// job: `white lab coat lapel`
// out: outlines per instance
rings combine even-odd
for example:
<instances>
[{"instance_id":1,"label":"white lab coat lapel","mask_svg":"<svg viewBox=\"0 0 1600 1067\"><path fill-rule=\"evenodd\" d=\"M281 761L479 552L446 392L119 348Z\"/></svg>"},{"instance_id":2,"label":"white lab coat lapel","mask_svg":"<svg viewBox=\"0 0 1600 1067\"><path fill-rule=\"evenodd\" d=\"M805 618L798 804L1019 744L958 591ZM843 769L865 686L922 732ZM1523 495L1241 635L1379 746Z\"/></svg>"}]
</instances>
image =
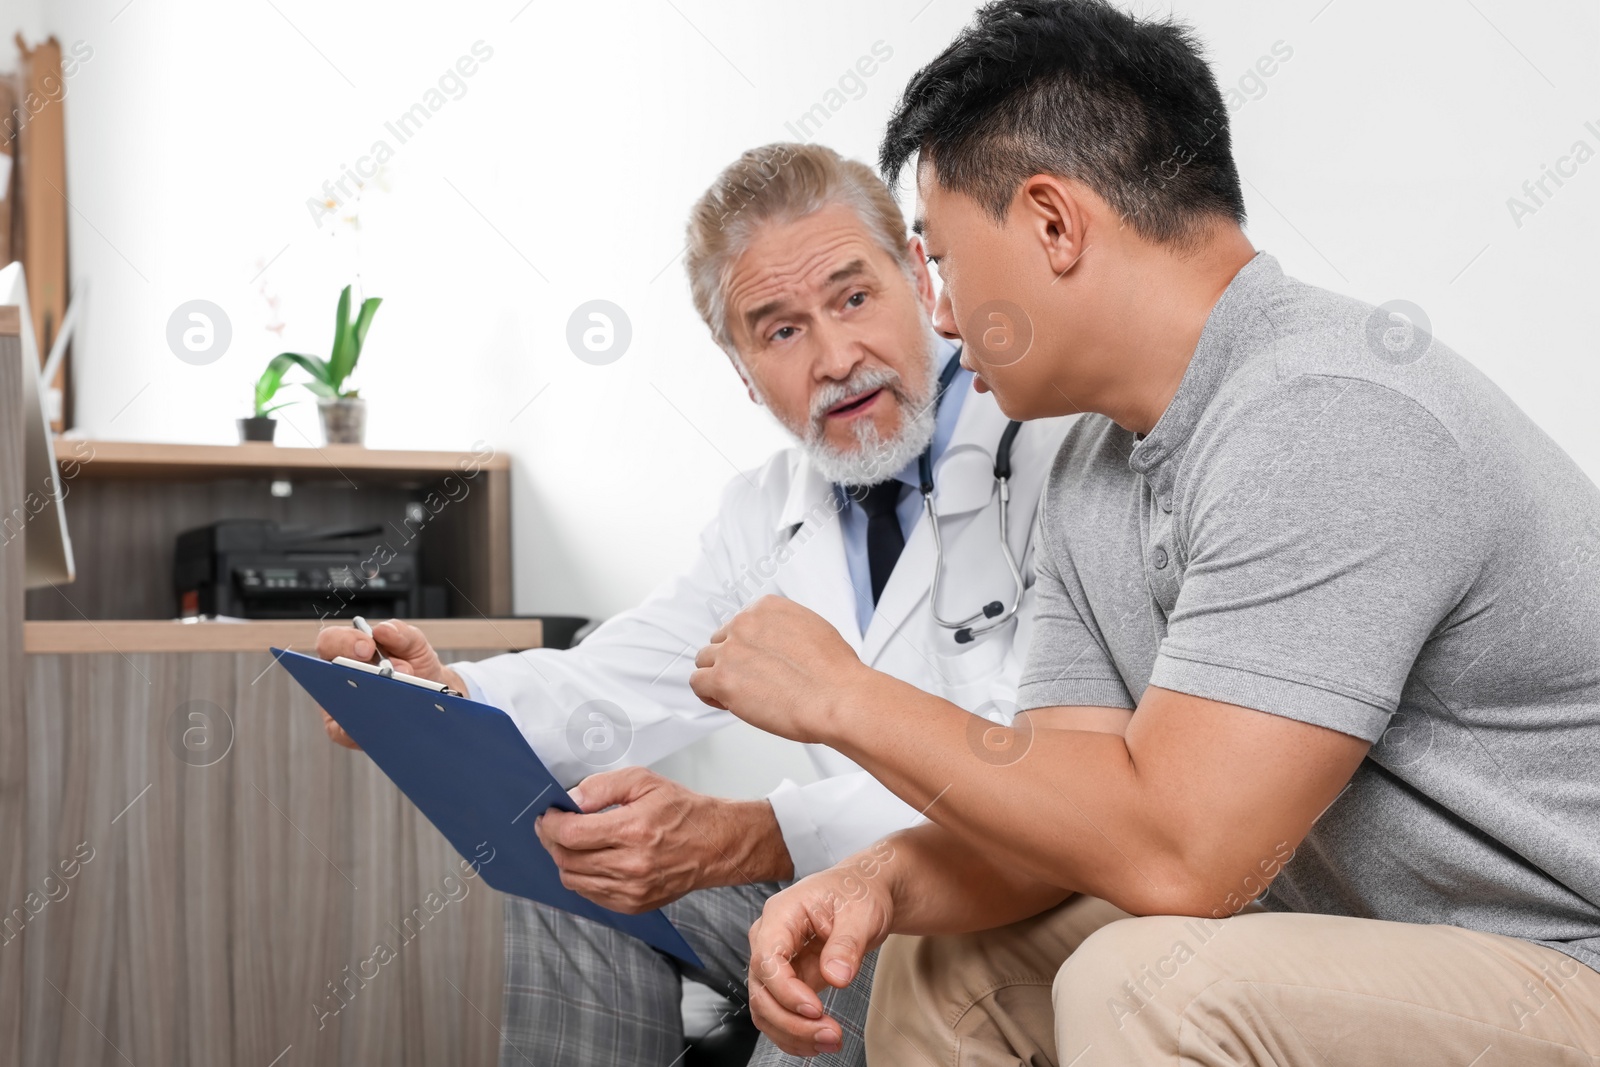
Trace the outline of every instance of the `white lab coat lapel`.
<instances>
[{"instance_id":1,"label":"white lab coat lapel","mask_svg":"<svg viewBox=\"0 0 1600 1067\"><path fill-rule=\"evenodd\" d=\"M946 564L949 568L960 533L951 529L949 520L981 510L993 496L993 452L1008 421L990 395L974 393L966 397L952 437L935 468L935 507L944 522ZM859 650L865 664L874 665L912 611L925 602L931 587L936 554L931 525L925 512L911 533L880 598Z\"/></svg>"},{"instance_id":2,"label":"white lab coat lapel","mask_svg":"<svg viewBox=\"0 0 1600 1067\"><path fill-rule=\"evenodd\" d=\"M774 542L788 545L790 552L773 579L782 595L814 611L830 622L845 640L859 652L862 638L856 616L856 600L846 563L837 503L832 485L817 472L803 454L796 451L797 462L791 478L789 492L773 532ZM787 532L798 524L803 524L793 537L784 542Z\"/></svg>"}]
</instances>

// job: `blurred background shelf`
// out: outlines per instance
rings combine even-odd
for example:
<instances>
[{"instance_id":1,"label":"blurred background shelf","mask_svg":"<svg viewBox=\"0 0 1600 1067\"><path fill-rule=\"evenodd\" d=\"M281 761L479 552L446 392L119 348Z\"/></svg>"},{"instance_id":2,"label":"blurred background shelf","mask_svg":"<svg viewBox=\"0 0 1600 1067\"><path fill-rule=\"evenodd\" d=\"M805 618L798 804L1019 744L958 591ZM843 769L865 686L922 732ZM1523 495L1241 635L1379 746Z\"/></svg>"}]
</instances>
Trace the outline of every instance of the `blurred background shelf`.
<instances>
[{"instance_id":1,"label":"blurred background shelf","mask_svg":"<svg viewBox=\"0 0 1600 1067\"><path fill-rule=\"evenodd\" d=\"M26 617L31 620L163 619L179 614L173 579L174 545L179 534L220 520L263 519L288 527L373 529L372 546L417 552L418 582L437 588L442 598L433 613L456 619L511 615L510 461L491 449L463 452L368 449L360 446L282 447L269 444L201 445L58 439L55 444L77 567L75 583L28 592Z\"/></svg>"},{"instance_id":2,"label":"blurred background shelf","mask_svg":"<svg viewBox=\"0 0 1600 1067\"><path fill-rule=\"evenodd\" d=\"M494 453L373 449L355 445L325 445L318 447L287 447L266 443L215 445L109 441L58 438L54 446L64 473L81 470L72 477L85 479L120 478L160 479L282 476L339 478L343 474L359 474L368 480L420 485L444 475L470 469L501 472L510 471L509 457Z\"/></svg>"},{"instance_id":3,"label":"blurred background shelf","mask_svg":"<svg viewBox=\"0 0 1600 1067\"><path fill-rule=\"evenodd\" d=\"M121 620L29 621L24 624L24 652L34 654L212 652L263 652L272 646L312 654L321 620L254 620L243 622L210 622L184 623L162 618L158 620ZM539 619L434 619L420 621L431 641L440 648L516 651L542 646L543 625Z\"/></svg>"}]
</instances>

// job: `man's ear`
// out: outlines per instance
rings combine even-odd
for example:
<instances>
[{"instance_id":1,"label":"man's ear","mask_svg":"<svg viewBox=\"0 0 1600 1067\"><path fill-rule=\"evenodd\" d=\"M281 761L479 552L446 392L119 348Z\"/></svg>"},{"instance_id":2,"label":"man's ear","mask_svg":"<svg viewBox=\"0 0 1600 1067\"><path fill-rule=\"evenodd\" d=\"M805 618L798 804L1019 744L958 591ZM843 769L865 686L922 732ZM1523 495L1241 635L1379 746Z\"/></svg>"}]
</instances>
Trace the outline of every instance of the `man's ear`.
<instances>
[{"instance_id":1,"label":"man's ear","mask_svg":"<svg viewBox=\"0 0 1600 1067\"><path fill-rule=\"evenodd\" d=\"M1051 271L1058 277L1067 273L1081 258L1087 247L1087 227L1089 219L1081 186L1053 175L1039 174L1025 180L1012 205L1013 218L1019 220L1037 240Z\"/></svg>"},{"instance_id":2,"label":"man's ear","mask_svg":"<svg viewBox=\"0 0 1600 1067\"><path fill-rule=\"evenodd\" d=\"M937 298L927 261L926 249L920 235L914 235L909 239L907 248L914 282L918 296L929 316L933 314Z\"/></svg>"},{"instance_id":3,"label":"man's ear","mask_svg":"<svg viewBox=\"0 0 1600 1067\"><path fill-rule=\"evenodd\" d=\"M753 386L742 360L737 355L734 351L730 349L726 351L731 363L745 386L749 400L758 406L763 406L760 398Z\"/></svg>"}]
</instances>

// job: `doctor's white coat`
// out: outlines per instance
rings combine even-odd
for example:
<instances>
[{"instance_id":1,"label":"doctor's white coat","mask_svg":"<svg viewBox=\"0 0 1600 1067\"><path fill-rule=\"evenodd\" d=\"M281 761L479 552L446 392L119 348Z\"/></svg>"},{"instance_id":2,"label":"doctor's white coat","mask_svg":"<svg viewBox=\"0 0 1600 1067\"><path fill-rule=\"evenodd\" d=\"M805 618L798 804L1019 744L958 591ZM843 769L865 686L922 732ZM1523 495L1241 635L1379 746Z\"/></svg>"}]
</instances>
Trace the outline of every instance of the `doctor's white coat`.
<instances>
[{"instance_id":1,"label":"doctor's white coat","mask_svg":"<svg viewBox=\"0 0 1600 1067\"><path fill-rule=\"evenodd\" d=\"M781 451L760 468L734 478L724 492L718 514L702 533L700 556L687 572L668 580L636 608L612 617L573 650L531 650L453 666L492 704L509 712L529 744L565 786L603 769L653 763L732 721L730 714L702 704L687 684L695 655L715 630L741 607L770 592L790 598L825 617L869 665L994 720L1008 723L1031 628L1035 513L1045 478L1070 418L1024 423L1013 445L1009 539L1027 588L1017 620L964 646L933 621L929 599L936 550L925 514L913 528L865 634L859 630L833 490L797 447ZM1007 420L988 393L967 395L951 439L935 468L935 507L940 517L945 552L938 607L945 618L963 618L996 598L1009 604L1014 586L999 547L994 452ZM822 780L801 786L787 780L769 797L799 878L826 867L893 831L921 822L919 815L841 753L813 744L809 752Z\"/></svg>"}]
</instances>

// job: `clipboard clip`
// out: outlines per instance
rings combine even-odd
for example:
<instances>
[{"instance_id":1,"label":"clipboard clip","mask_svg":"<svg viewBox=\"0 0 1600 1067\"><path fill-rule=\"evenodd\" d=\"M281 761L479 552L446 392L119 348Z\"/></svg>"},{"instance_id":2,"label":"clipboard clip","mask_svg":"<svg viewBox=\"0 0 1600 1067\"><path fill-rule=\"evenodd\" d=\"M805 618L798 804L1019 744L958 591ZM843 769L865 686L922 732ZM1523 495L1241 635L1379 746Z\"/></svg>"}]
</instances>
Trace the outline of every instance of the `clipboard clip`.
<instances>
[{"instance_id":1,"label":"clipboard clip","mask_svg":"<svg viewBox=\"0 0 1600 1067\"><path fill-rule=\"evenodd\" d=\"M464 695L444 684L393 670L392 667L382 667L343 656L337 656L330 662L379 677L384 677L450 696L460 697Z\"/></svg>"}]
</instances>

